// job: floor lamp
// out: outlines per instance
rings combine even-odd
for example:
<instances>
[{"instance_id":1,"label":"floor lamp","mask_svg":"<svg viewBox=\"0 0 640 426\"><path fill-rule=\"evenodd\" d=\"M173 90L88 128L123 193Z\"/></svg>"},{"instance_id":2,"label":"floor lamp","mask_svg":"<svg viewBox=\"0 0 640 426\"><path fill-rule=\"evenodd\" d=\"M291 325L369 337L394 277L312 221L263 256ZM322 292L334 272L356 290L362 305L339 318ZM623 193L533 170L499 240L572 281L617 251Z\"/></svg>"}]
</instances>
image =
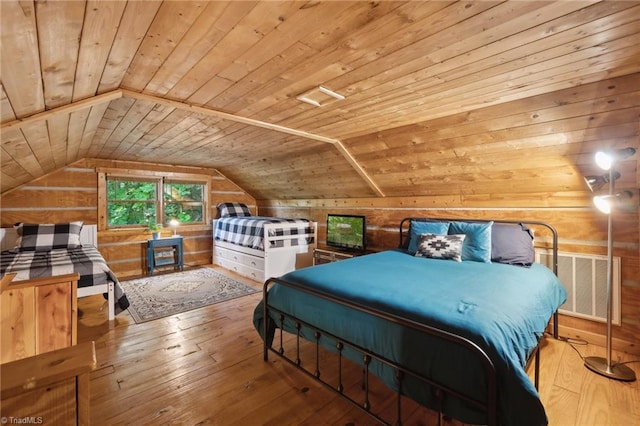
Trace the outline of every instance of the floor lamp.
<instances>
[{"instance_id":1,"label":"floor lamp","mask_svg":"<svg viewBox=\"0 0 640 426\"><path fill-rule=\"evenodd\" d=\"M632 381L636 380L635 372L626 365L612 363L612 289L613 237L612 214L625 198L630 198L633 194L629 191L614 193L615 181L621 175L613 169L616 161L628 158L635 154L636 150L632 147L609 152L596 152L596 162L603 170L608 170L608 174L601 176L587 176L585 180L593 192L608 183L609 190L607 195L594 197L594 203L599 210L608 215L607 266L607 280L606 284L607 300L606 341L606 358L591 356L584 359L585 366L596 373L600 374L609 378L624 381Z\"/></svg>"}]
</instances>

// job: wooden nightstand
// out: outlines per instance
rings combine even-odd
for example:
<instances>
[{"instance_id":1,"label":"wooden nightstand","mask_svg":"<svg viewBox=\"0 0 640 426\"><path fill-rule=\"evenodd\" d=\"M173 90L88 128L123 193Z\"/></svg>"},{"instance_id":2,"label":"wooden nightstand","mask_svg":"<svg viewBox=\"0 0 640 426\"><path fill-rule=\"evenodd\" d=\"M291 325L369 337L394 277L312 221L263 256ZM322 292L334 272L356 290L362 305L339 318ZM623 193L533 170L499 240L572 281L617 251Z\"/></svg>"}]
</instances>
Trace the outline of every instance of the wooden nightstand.
<instances>
[{"instance_id":1,"label":"wooden nightstand","mask_svg":"<svg viewBox=\"0 0 640 426\"><path fill-rule=\"evenodd\" d=\"M152 275L154 270L155 269L161 267L172 267L181 271L184 269L183 240L183 236L174 236L172 237L153 239L148 240L147 255L147 261L148 275Z\"/></svg>"}]
</instances>

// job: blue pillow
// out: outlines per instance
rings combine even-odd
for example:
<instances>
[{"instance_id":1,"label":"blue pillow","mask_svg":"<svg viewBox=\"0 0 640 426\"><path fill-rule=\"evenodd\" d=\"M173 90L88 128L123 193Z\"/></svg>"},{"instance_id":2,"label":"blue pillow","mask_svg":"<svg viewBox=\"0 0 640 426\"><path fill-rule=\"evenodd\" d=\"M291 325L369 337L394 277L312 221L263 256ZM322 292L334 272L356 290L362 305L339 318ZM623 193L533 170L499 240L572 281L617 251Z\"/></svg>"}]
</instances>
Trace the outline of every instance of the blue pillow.
<instances>
[{"instance_id":1,"label":"blue pillow","mask_svg":"<svg viewBox=\"0 0 640 426\"><path fill-rule=\"evenodd\" d=\"M448 235L449 222L441 222L419 221L411 221L408 248L408 252L413 255L417 253L419 238L423 234Z\"/></svg>"},{"instance_id":2,"label":"blue pillow","mask_svg":"<svg viewBox=\"0 0 640 426\"><path fill-rule=\"evenodd\" d=\"M491 245L491 234L493 221L489 222L483 223L459 222L451 222L448 232L450 234L465 234L466 236L463 244L462 257L463 261L467 260L487 263L491 263L492 246Z\"/></svg>"}]
</instances>

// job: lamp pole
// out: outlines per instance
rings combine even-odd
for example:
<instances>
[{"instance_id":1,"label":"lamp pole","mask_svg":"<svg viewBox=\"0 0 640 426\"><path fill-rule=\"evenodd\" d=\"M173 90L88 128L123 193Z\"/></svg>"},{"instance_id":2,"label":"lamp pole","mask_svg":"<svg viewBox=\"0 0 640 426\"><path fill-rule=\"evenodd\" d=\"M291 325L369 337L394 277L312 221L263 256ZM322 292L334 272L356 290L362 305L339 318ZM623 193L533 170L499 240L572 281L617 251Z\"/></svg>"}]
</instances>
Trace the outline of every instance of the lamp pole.
<instances>
[{"instance_id":1,"label":"lamp pole","mask_svg":"<svg viewBox=\"0 0 640 426\"><path fill-rule=\"evenodd\" d=\"M613 247L613 214L615 207L613 202L614 190L614 170L613 166L609 168L609 202L611 203L610 210L608 214L607 263L607 269L606 290L607 294L606 339L606 358L592 356L584 359L585 366L595 372L609 378L624 381L632 381L636 380L635 372L627 366L622 364L612 365L612 301Z\"/></svg>"},{"instance_id":2,"label":"lamp pole","mask_svg":"<svg viewBox=\"0 0 640 426\"><path fill-rule=\"evenodd\" d=\"M608 222L607 257L607 278L606 282L607 300L607 315L606 319L607 323L606 330L606 349L607 357L606 359L607 373L613 374L611 365L612 351L612 299L613 247L613 207L608 216ZM613 179L613 166L609 170L609 196L613 196L614 192L615 179Z\"/></svg>"}]
</instances>

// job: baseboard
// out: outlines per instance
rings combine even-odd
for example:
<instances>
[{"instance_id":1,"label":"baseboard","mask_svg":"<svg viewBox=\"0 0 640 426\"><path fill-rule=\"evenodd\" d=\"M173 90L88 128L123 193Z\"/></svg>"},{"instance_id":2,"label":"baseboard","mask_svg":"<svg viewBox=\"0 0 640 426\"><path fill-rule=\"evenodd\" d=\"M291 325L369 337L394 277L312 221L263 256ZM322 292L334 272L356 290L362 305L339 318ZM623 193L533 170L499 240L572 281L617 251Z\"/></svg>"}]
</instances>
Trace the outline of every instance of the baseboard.
<instances>
[{"instance_id":1,"label":"baseboard","mask_svg":"<svg viewBox=\"0 0 640 426\"><path fill-rule=\"evenodd\" d=\"M586 340L589 343L597 346L606 347L606 336L596 333L589 332L561 325L559 325L559 336L567 338ZM637 342L631 342L613 337L612 340L612 349L618 351L636 355L640 355L640 347Z\"/></svg>"}]
</instances>

